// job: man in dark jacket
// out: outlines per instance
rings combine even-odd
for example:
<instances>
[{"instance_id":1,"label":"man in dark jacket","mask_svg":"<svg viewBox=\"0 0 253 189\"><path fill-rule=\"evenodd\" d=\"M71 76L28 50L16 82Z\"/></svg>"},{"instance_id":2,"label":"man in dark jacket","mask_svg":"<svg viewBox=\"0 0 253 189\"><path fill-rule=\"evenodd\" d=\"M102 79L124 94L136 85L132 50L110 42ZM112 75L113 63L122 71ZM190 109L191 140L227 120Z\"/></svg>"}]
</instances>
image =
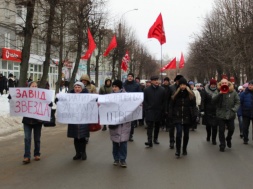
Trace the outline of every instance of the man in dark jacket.
<instances>
[{"instance_id":1,"label":"man in dark jacket","mask_svg":"<svg viewBox=\"0 0 253 189\"><path fill-rule=\"evenodd\" d=\"M175 137L174 135L175 131L175 126L172 124L170 124L169 127L169 131L170 145L170 149L174 149ZM183 77L182 75L177 75L174 79L175 84L170 86L171 92L171 96L174 95L174 94L176 91L178 87L179 81L179 79Z\"/></svg>"},{"instance_id":2,"label":"man in dark jacket","mask_svg":"<svg viewBox=\"0 0 253 189\"><path fill-rule=\"evenodd\" d=\"M123 87L123 89L127 92L141 92L141 89L139 84L134 81L134 74L132 73L128 73L127 78L128 79L124 82ZM137 120L131 122L131 129L129 141L131 141L132 143L133 139L134 129L137 125Z\"/></svg>"},{"instance_id":3,"label":"man in dark jacket","mask_svg":"<svg viewBox=\"0 0 253 189\"><path fill-rule=\"evenodd\" d=\"M241 108L243 119L243 136L244 144L248 144L249 139L248 138L250 122L252 122L253 120L253 80L248 83L248 87L245 90L240 96L240 100Z\"/></svg>"},{"instance_id":4,"label":"man in dark jacket","mask_svg":"<svg viewBox=\"0 0 253 189\"><path fill-rule=\"evenodd\" d=\"M159 86L158 76L152 76L151 79L151 83L152 85L144 90L144 109L146 117L145 117L147 125L147 132L148 142L144 142L147 147L152 147L154 141L154 144L159 144L158 140L158 136L160 127L160 122L162 118L162 115L164 115L165 101L165 92L164 88ZM154 130L154 134L153 143L152 141L153 130Z\"/></svg>"},{"instance_id":5,"label":"man in dark jacket","mask_svg":"<svg viewBox=\"0 0 253 189\"><path fill-rule=\"evenodd\" d=\"M216 115L216 106L212 101L212 96L216 95L218 93L217 88L217 82L215 79L211 79L209 84L205 86L205 90L203 90L203 93L201 99L202 101L201 112L204 112L204 116L203 117L204 121L201 123L206 125L207 137L206 139L209 143L211 137L212 141L212 144L215 145L217 144L216 141L217 132L218 122Z\"/></svg>"},{"instance_id":6,"label":"man in dark jacket","mask_svg":"<svg viewBox=\"0 0 253 189\"><path fill-rule=\"evenodd\" d=\"M169 127L170 125L169 120L170 122L168 115L169 110L169 106L171 98L172 91L170 87L170 80L167 76L166 78L165 76L164 81L162 86L165 90L165 113L163 119L166 131L167 132L169 132Z\"/></svg>"},{"instance_id":7,"label":"man in dark jacket","mask_svg":"<svg viewBox=\"0 0 253 189\"><path fill-rule=\"evenodd\" d=\"M220 83L218 84L218 88L220 91L218 94L213 96L212 99L213 101L216 105L216 115L218 119L219 130L220 150L222 152L224 152L226 147L226 141L229 148L233 147L231 142L235 127L234 126L234 120L236 116L236 113L238 109L240 104L240 100L238 95L234 89L233 84L227 81L229 80L225 79L222 79ZM225 126L227 126L228 132L226 139L225 138ZM227 92L223 91L225 90L220 90L226 86L229 88Z\"/></svg>"}]
</instances>

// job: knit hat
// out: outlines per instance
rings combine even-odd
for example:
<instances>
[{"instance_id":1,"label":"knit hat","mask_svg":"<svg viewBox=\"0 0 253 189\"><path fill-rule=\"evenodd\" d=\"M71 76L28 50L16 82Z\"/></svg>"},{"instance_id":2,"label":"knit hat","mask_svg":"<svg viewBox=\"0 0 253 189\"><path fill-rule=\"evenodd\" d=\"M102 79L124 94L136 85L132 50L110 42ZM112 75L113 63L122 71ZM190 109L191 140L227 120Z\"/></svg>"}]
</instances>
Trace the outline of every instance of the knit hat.
<instances>
[{"instance_id":1,"label":"knit hat","mask_svg":"<svg viewBox=\"0 0 253 189\"><path fill-rule=\"evenodd\" d=\"M243 86L239 86L238 88L238 92L239 91L243 89Z\"/></svg>"},{"instance_id":2,"label":"knit hat","mask_svg":"<svg viewBox=\"0 0 253 189\"><path fill-rule=\"evenodd\" d=\"M210 81L210 85L216 85L217 83L218 82L214 79L211 79Z\"/></svg>"},{"instance_id":3,"label":"knit hat","mask_svg":"<svg viewBox=\"0 0 253 189\"><path fill-rule=\"evenodd\" d=\"M183 84L187 85L187 82L185 78L181 77L179 80L179 85Z\"/></svg>"},{"instance_id":4,"label":"knit hat","mask_svg":"<svg viewBox=\"0 0 253 189\"><path fill-rule=\"evenodd\" d=\"M249 84L253 84L253 80L252 80L247 83Z\"/></svg>"},{"instance_id":5,"label":"knit hat","mask_svg":"<svg viewBox=\"0 0 253 189\"><path fill-rule=\"evenodd\" d=\"M122 81L119 80L115 80L112 84L112 86L116 85L115 86L119 87L119 89L122 89Z\"/></svg>"},{"instance_id":6,"label":"knit hat","mask_svg":"<svg viewBox=\"0 0 253 189\"><path fill-rule=\"evenodd\" d=\"M151 82L153 80L158 80L160 78L157 76L151 76L150 78Z\"/></svg>"},{"instance_id":7,"label":"knit hat","mask_svg":"<svg viewBox=\"0 0 253 189\"><path fill-rule=\"evenodd\" d=\"M189 81L188 84L190 85L194 85L194 82L193 81Z\"/></svg>"},{"instance_id":8,"label":"knit hat","mask_svg":"<svg viewBox=\"0 0 253 189\"><path fill-rule=\"evenodd\" d=\"M84 84L82 82L78 81L76 83L75 81L74 88L76 85L81 86L82 89L84 89Z\"/></svg>"},{"instance_id":9,"label":"knit hat","mask_svg":"<svg viewBox=\"0 0 253 189\"><path fill-rule=\"evenodd\" d=\"M244 83L246 84L243 84L243 88L247 88L248 87L248 83Z\"/></svg>"},{"instance_id":10,"label":"knit hat","mask_svg":"<svg viewBox=\"0 0 253 189\"><path fill-rule=\"evenodd\" d=\"M183 77L182 75L178 75L174 78L174 82L178 80Z\"/></svg>"},{"instance_id":11,"label":"knit hat","mask_svg":"<svg viewBox=\"0 0 253 189\"><path fill-rule=\"evenodd\" d=\"M165 77L164 80L165 81L171 82L170 81L169 77Z\"/></svg>"}]
</instances>

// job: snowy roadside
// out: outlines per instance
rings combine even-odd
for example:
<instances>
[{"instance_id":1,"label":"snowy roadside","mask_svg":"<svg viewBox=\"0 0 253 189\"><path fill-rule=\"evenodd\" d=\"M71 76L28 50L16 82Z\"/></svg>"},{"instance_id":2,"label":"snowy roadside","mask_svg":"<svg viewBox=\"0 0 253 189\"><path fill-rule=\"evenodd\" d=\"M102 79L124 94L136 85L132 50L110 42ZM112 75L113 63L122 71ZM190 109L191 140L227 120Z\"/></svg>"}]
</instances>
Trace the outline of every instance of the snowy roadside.
<instances>
[{"instance_id":1,"label":"snowy roadside","mask_svg":"<svg viewBox=\"0 0 253 189\"><path fill-rule=\"evenodd\" d=\"M5 94L1 96L0 97L0 137L2 137L21 130L23 129L22 121L22 117L10 117L9 112L10 112L9 107L8 96L9 95Z\"/></svg>"}]
</instances>

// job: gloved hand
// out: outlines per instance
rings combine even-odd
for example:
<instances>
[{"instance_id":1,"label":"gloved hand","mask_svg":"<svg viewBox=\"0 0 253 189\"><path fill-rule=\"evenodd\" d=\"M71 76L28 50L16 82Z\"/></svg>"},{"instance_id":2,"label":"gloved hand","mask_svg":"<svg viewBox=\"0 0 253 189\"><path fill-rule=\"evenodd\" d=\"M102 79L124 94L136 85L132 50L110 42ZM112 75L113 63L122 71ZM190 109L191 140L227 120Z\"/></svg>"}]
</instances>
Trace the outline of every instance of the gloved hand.
<instances>
[{"instance_id":1,"label":"gloved hand","mask_svg":"<svg viewBox=\"0 0 253 189\"><path fill-rule=\"evenodd\" d=\"M51 104L48 104L49 107L53 107L53 102L49 103Z\"/></svg>"},{"instance_id":2,"label":"gloved hand","mask_svg":"<svg viewBox=\"0 0 253 189\"><path fill-rule=\"evenodd\" d=\"M11 95L9 94L7 98L10 100L11 99L12 99Z\"/></svg>"}]
</instances>

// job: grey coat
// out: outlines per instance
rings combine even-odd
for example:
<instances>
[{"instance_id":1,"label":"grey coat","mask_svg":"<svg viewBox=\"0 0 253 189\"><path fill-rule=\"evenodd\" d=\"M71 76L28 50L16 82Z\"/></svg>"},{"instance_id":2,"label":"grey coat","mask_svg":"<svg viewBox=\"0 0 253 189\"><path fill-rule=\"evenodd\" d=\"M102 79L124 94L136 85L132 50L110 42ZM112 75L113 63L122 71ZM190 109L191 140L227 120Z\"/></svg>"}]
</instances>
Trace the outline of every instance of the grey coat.
<instances>
[{"instance_id":1,"label":"grey coat","mask_svg":"<svg viewBox=\"0 0 253 189\"><path fill-rule=\"evenodd\" d=\"M119 125L113 125L109 126L110 133L110 137L112 141L117 143L124 142L129 140L129 138L131 127L131 122L126 122L128 123L124 123Z\"/></svg>"},{"instance_id":2,"label":"grey coat","mask_svg":"<svg viewBox=\"0 0 253 189\"><path fill-rule=\"evenodd\" d=\"M226 94L221 94L219 93L212 96L212 101L215 103L216 107L216 116L219 118L227 120L234 119L235 119L236 115L236 113L240 105L240 100L238 95L234 89L233 85L230 82L229 84L229 92ZM218 87L219 90L221 85L221 84L219 82Z\"/></svg>"}]
</instances>

